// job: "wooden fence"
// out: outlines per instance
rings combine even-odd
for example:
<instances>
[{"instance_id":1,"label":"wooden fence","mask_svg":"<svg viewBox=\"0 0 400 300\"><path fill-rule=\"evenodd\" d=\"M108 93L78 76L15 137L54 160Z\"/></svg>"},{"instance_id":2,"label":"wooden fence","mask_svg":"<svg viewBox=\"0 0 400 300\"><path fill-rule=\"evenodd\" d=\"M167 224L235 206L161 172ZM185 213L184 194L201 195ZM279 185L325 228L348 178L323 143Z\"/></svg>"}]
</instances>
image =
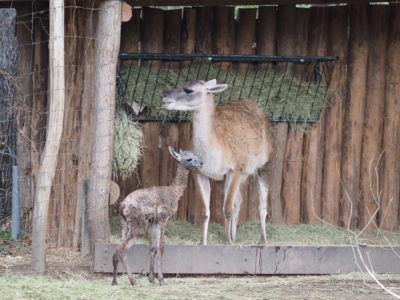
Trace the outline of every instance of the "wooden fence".
<instances>
[{"instance_id":1,"label":"wooden fence","mask_svg":"<svg viewBox=\"0 0 400 300\"><path fill-rule=\"evenodd\" d=\"M388 230L398 230L399 220L399 153L400 74L394 70L400 65L400 5L360 5L305 9L289 6L261 7L257 9L239 9L235 18L234 7L210 7L188 8L168 11L152 8L134 9L132 20L122 26L121 53L190 53L339 56L332 79L329 105L321 116L321 122L312 124L305 132L296 131L286 123L277 123L274 131L276 152L271 163L269 211L268 217L270 222L291 224L324 222L345 227L374 229L374 224ZM119 183L122 189L122 196L139 187L170 183L177 165L168 153L167 146L185 149L191 149L191 123L171 123L162 125L156 122L143 123L145 142L144 155L137 174ZM200 222L200 196L193 178L190 177L187 191L181 200L177 214L177 218L196 223ZM250 178L242 189L243 201L239 222L257 218L258 202L254 179ZM223 224L223 183L212 182L211 221Z\"/></svg>"}]
</instances>

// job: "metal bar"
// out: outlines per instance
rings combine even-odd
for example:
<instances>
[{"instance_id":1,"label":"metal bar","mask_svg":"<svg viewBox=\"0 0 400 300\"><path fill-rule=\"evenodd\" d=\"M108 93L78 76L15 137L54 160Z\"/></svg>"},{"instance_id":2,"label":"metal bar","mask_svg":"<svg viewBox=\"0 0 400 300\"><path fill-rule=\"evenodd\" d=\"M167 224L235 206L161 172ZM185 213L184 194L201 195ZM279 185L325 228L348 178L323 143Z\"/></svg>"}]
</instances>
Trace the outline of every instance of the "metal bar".
<instances>
[{"instance_id":1,"label":"metal bar","mask_svg":"<svg viewBox=\"0 0 400 300\"><path fill-rule=\"evenodd\" d=\"M300 119L280 118L269 118L270 123L271 122L285 122L306 123L313 123L320 122L320 120L318 119ZM152 121L156 122L161 120L157 117L149 116L132 116L132 120L135 121L145 122ZM175 122L186 122L190 121L188 117L184 116L170 116L172 117L168 117L164 120L168 121Z\"/></svg>"},{"instance_id":2,"label":"metal bar","mask_svg":"<svg viewBox=\"0 0 400 300\"><path fill-rule=\"evenodd\" d=\"M240 90L239 97L240 100L242 96L242 93L247 77L249 69L249 63L247 63L247 66L245 74L243 81L242 86Z\"/></svg>"},{"instance_id":3,"label":"metal bar","mask_svg":"<svg viewBox=\"0 0 400 300\"><path fill-rule=\"evenodd\" d=\"M118 56L120 60L135 60L139 59L146 60L156 60L179 61L183 61L192 60L196 58L203 58L208 59L214 62L216 61L237 62L293 62L302 63L318 61L333 61L338 60L338 57L328 56L273 56L251 55L227 55L205 54L174 54L152 53L122 53Z\"/></svg>"},{"instance_id":4,"label":"metal bar","mask_svg":"<svg viewBox=\"0 0 400 300\"><path fill-rule=\"evenodd\" d=\"M20 233L20 223L21 219L20 204L19 190L18 179L18 166L13 166L12 169L12 176L13 180L12 189L12 224L11 239L13 240L17 240L18 236Z\"/></svg>"},{"instance_id":5,"label":"metal bar","mask_svg":"<svg viewBox=\"0 0 400 300\"><path fill-rule=\"evenodd\" d=\"M82 208L82 214L81 235L81 256L86 256L89 252L89 236L87 220L87 213L86 209L87 205L87 201L89 185L89 180L83 180L83 187Z\"/></svg>"}]
</instances>

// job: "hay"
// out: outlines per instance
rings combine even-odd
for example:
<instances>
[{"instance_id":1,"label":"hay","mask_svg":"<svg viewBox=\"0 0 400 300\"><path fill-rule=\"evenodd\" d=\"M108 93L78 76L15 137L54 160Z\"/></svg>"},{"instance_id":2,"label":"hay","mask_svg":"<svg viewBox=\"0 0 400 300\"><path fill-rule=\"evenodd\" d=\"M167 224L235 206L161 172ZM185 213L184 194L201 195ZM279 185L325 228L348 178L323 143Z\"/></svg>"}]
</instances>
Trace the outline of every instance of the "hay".
<instances>
[{"instance_id":1,"label":"hay","mask_svg":"<svg viewBox=\"0 0 400 300\"><path fill-rule=\"evenodd\" d=\"M130 119L125 111L119 106L117 106L115 120L115 134L114 141L113 164L113 177L123 179L129 176L136 168L142 155L143 141L143 135L142 130L138 122L135 122Z\"/></svg>"},{"instance_id":2,"label":"hay","mask_svg":"<svg viewBox=\"0 0 400 300\"><path fill-rule=\"evenodd\" d=\"M169 112L160 108L163 91L168 90L190 80L200 79L207 80L216 78L219 83L228 83L228 89L224 92L216 95L215 99L218 105L226 103L233 99L250 98L255 99L271 119L291 119L293 124L298 119L306 120L318 119L321 111L326 105L326 86L311 83L313 76L311 70L305 66L301 71L305 73L292 79L285 65L279 64L274 65L275 71L269 66L267 72L262 71L262 66L258 68L251 65L247 71L237 72L238 64L233 64L228 68L220 68L218 63L212 64L207 60L195 59L191 66L178 70L168 68L169 62L164 62L160 69L153 67L146 62L131 67L127 65L123 66L120 71L120 101L130 104L134 102L147 105L147 115L163 120L173 117L187 118L187 113Z\"/></svg>"}]
</instances>

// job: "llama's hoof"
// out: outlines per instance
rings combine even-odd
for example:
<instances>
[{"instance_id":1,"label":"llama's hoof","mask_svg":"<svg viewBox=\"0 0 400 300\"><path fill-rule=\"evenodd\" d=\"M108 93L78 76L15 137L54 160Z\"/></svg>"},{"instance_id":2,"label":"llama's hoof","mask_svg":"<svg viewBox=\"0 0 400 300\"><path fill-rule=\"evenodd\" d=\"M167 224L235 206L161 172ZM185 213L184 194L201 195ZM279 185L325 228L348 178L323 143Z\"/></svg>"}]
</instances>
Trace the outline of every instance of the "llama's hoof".
<instances>
[{"instance_id":1,"label":"llama's hoof","mask_svg":"<svg viewBox=\"0 0 400 300\"><path fill-rule=\"evenodd\" d=\"M267 246L267 241L266 240L262 240L259 242L259 246Z\"/></svg>"},{"instance_id":2,"label":"llama's hoof","mask_svg":"<svg viewBox=\"0 0 400 300\"><path fill-rule=\"evenodd\" d=\"M159 282L160 287L161 286L165 285L164 279L160 279Z\"/></svg>"},{"instance_id":3,"label":"llama's hoof","mask_svg":"<svg viewBox=\"0 0 400 300\"><path fill-rule=\"evenodd\" d=\"M232 240L225 240L225 245L229 246L233 245Z\"/></svg>"},{"instance_id":4,"label":"llama's hoof","mask_svg":"<svg viewBox=\"0 0 400 300\"><path fill-rule=\"evenodd\" d=\"M149 282L153 284L154 284L154 278L152 277L148 277Z\"/></svg>"}]
</instances>

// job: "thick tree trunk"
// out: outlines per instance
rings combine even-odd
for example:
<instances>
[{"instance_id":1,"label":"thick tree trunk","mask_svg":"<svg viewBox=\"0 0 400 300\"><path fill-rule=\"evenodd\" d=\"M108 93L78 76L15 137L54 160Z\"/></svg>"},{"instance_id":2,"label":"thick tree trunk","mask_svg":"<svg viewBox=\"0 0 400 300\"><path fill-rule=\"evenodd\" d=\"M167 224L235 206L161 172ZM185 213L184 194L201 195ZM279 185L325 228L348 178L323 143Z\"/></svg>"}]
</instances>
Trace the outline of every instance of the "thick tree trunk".
<instances>
[{"instance_id":1,"label":"thick tree trunk","mask_svg":"<svg viewBox=\"0 0 400 300\"><path fill-rule=\"evenodd\" d=\"M63 125L63 120L65 97L64 62L64 2L61 0L50 0L50 42L49 46L50 54L50 98L49 115L45 147L43 155L41 160L35 197L35 202L33 218L32 251L32 266L35 271L41 273L45 272L45 256L47 228L47 218L51 189L56 167Z\"/></svg>"},{"instance_id":2,"label":"thick tree trunk","mask_svg":"<svg viewBox=\"0 0 400 300\"><path fill-rule=\"evenodd\" d=\"M95 47L95 60L94 97L95 101L94 106L94 125L93 146L90 175L90 180L88 200L88 223L91 254L94 250L95 242L107 242L110 236L109 215L109 196L112 167L113 144L114 134L115 96L116 77L115 75L120 43L121 21L121 2L116 0L114 1L102 1L100 5L99 16L97 27Z\"/></svg>"}]
</instances>

